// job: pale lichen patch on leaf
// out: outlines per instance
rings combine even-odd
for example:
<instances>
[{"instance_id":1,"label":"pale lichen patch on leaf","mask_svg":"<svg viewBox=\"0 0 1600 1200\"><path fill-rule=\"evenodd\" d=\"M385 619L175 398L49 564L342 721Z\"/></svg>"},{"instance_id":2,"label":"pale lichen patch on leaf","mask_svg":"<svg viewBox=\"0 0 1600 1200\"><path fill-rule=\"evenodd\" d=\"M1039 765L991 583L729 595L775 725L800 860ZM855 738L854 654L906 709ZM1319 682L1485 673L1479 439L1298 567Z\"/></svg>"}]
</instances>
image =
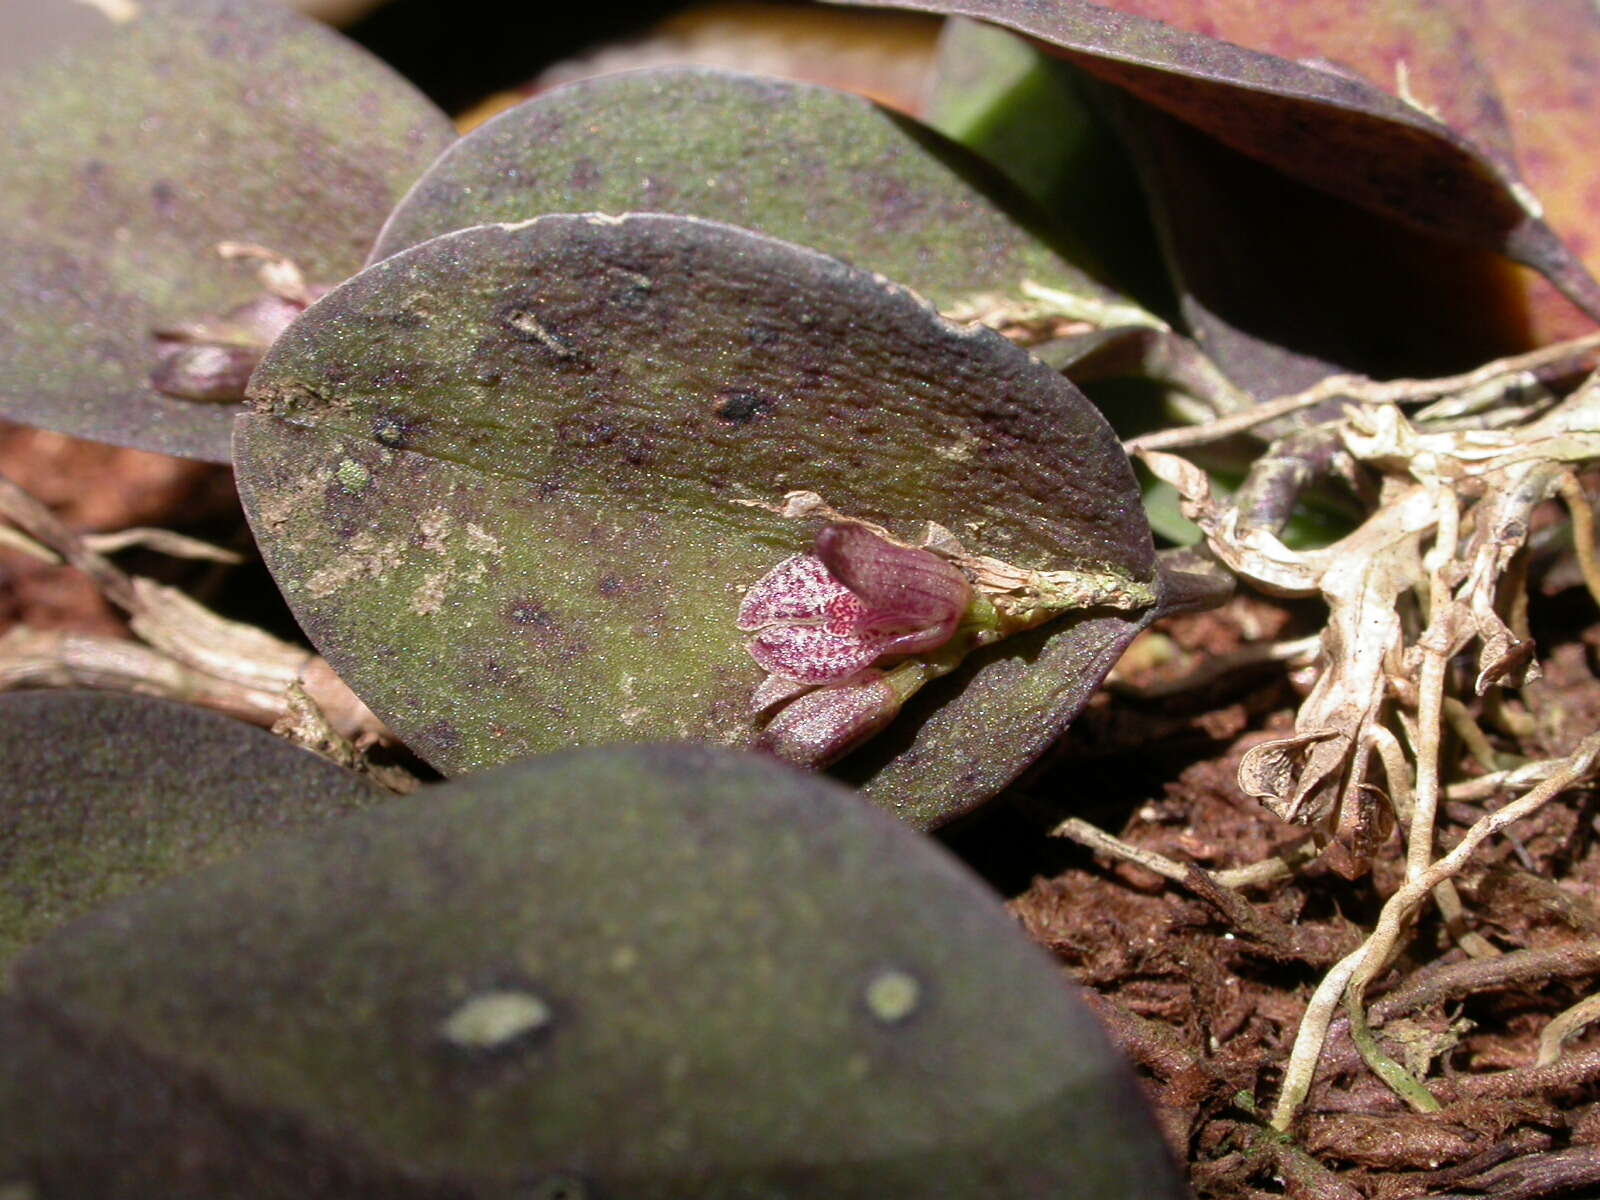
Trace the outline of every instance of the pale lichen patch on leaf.
<instances>
[{"instance_id":1,"label":"pale lichen patch on leaf","mask_svg":"<svg viewBox=\"0 0 1600 1200\"><path fill-rule=\"evenodd\" d=\"M361 581L380 578L397 568L403 560L402 548L393 542L364 531L352 538L341 556L317 569L307 577L304 587L309 596L319 598L325 597Z\"/></svg>"}]
</instances>

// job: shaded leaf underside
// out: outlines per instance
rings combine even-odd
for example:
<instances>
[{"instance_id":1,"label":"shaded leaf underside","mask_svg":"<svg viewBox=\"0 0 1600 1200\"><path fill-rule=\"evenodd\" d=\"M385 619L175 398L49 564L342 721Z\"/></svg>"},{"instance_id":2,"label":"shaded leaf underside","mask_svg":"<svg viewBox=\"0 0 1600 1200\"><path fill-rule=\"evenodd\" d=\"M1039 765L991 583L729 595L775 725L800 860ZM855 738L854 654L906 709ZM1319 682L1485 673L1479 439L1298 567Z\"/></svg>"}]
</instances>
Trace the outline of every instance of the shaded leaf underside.
<instances>
[{"instance_id":1,"label":"shaded leaf underside","mask_svg":"<svg viewBox=\"0 0 1600 1200\"><path fill-rule=\"evenodd\" d=\"M1279 57L1084 0L858 0L870 6L916 9L988 20L1038 39L1099 77L1197 127L1231 147L1321 189L1423 230L1500 252L1536 268L1592 315L1600 315L1600 286L1534 211L1501 156L1352 73Z\"/></svg>"}]
</instances>

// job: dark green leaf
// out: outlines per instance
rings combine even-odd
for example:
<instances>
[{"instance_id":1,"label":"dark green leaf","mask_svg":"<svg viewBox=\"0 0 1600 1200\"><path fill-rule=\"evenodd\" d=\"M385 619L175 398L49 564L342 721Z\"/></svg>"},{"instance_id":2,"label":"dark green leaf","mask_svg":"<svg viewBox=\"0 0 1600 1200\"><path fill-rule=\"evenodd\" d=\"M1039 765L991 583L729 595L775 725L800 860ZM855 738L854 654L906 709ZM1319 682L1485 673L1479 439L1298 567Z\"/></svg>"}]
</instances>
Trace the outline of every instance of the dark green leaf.
<instances>
[{"instance_id":1,"label":"dark green leaf","mask_svg":"<svg viewBox=\"0 0 1600 1200\"><path fill-rule=\"evenodd\" d=\"M269 566L306 631L350 684L420 753L450 774L572 744L684 737L747 745L759 730L749 702L761 675L734 624L741 594L783 559L808 547L816 527L769 512L791 489L817 492L838 509L913 539L930 519L954 531L972 550L1037 570L1110 565L1140 581L1154 578L1153 550L1129 464L1103 420L1064 379L993 333L951 326L903 289L817 253L724 225L672 216L549 217L521 225L477 228L435 240L373 266L309 311L273 346L254 383L260 413L241 418L236 440L239 488ZM1070 721L1141 621L1096 611L992 648L984 668L940 681L850 769L866 773L871 798L923 825L946 819L999 790Z\"/></svg>"},{"instance_id":2,"label":"dark green leaf","mask_svg":"<svg viewBox=\"0 0 1600 1200\"><path fill-rule=\"evenodd\" d=\"M98 25L0 83L0 409L7 416L77 436L225 462L234 407L179 399L155 392L148 382L158 360L154 330L218 315L261 294L252 264L222 261L214 247L227 240L261 244L295 259L313 283L335 284L359 267L384 212L453 135L442 114L393 74L351 44L279 5L233 0L131 0L86 11Z\"/></svg>"},{"instance_id":3,"label":"dark green leaf","mask_svg":"<svg viewBox=\"0 0 1600 1200\"><path fill-rule=\"evenodd\" d=\"M0 760L6 767L0 790L0 972L14 955L52 928L116 896L182 872L230 857L275 832L306 828L380 799L382 795L360 777L253 726L204 710L155 699L99 693L66 691L0 695Z\"/></svg>"},{"instance_id":4,"label":"dark green leaf","mask_svg":"<svg viewBox=\"0 0 1600 1200\"><path fill-rule=\"evenodd\" d=\"M986 888L933 845L834 786L760 760L703 749L661 747L559 755L440 787L117 904L60 932L17 964L26 1055L38 1066L22 1114L48 1195L179 1199L323 1197L770 1200L798 1197L983 1200L1053 1196L1170 1200L1186 1195L1132 1077L1090 1017Z\"/></svg>"},{"instance_id":5,"label":"dark green leaf","mask_svg":"<svg viewBox=\"0 0 1600 1200\"><path fill-rule=\"evenodd\" d=\"M1088 309L1128 303L1061 257L1061 232L1032 230L1017 212L1022 197L971 155L931 130L852 95L830 89L717 70L663 69L598 78L556 90L504 113L460 141L425 175L390 218L373 253L375 260L432 237L474 225L521 220L552 212L668 212L720 220L804 244L911 287L944 311L983 308L988 297L1018 300L1024 279L1082 298ZM1080 263L1088 258L1080 249L1068 255Z\"/></svg>"},{"instance_id":6,"label":"dark green leaf","mask_svg":"<svg viewBox=\"0 0 1600 1200\"><path fill-rule=\"evenodd\" d=\"M1115 131L1094 102L1092 85L1075 66L1047 53L1031 41L989 24L952 18L942 33L925 117L930 125L977 153L1021 187L1043 210L1092 246L1108 277L1165 316L1174 313L1173 297L1135 173Z\"/></svg>"}]
</instances>

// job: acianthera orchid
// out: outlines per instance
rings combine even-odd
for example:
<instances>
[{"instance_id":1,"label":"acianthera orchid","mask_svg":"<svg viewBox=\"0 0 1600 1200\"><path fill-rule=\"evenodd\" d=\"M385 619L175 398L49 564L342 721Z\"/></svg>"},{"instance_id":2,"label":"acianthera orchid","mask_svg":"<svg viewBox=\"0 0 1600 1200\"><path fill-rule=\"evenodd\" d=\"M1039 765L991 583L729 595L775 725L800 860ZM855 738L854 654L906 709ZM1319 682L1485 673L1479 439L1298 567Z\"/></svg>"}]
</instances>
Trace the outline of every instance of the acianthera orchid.
<instances>
[{"instance_id":1,"label":"acianthera orchid","mask_svg":"<svg viewBox=\"0 0 1600 1200\"><path fill-rule=\"evenodd\" d=\"M750 588L740 604L736 626L752 636L748 652L768 674L752 695L752 708L759 715L773 713L760 744L782 759L808 767L827 766L884 728L910 696L931 680L954 669L972 651L1072 610L1096 606L1137 607L1151 602L1148 593L1115 574L1022 572L999 561L969 556L946 530L930 530L928 547L902 544L861 521L834 521L817 532L813 552L787 558ZM818 498L801 492L789 500L796 511L827 510Z\"/></svg>"}]
</instances>

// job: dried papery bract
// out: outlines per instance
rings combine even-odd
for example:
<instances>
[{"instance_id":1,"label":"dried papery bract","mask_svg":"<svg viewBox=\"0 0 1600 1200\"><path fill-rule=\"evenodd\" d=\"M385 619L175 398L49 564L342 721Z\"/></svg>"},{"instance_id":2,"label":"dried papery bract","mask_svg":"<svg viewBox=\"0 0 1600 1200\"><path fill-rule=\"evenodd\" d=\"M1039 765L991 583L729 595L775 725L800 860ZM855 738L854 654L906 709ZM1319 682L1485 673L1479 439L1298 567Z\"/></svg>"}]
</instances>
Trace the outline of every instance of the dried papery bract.
<instances>
[{"instance_id":1,"label":"dried papery bract","mask_svg":"<svg viewBox=\"0 0 1600 1200\"><path fill-rule=\"evenodd\" d=\"M200 402L233 404L243 401L247 382L269 345L316 299L330 289L308 284L293 261L264 248L248 244L225 242L216 247L223 258L260 260L258 275L264 293L224 313L153 331L158 359L150 374L150 386L167 396Z\"/></svg>"},{"instance_id":2,"label":"dried papery bract","mask_svg":"<svg viewBox=\"0 0 1600 1200\"><path fill-rule=\"evenodd\" d=\"M1440 1107L1423 1078L1394 1059L1371 1033L1365 991L1395 959L1418 906L1432 897L1460 947L1470 954L1493 953L1488 943L1463 923L1461 898L1452 885L1479 842L1556 795L1557 788L1542 787L1482 819L1447 853L1439 854L1437 824L1445 794L1443 745L1446 722L1482 738L1455 686L1484 696L1499 686L1514 686L1537 670L1521 598L1528 537L1536 505L1560 493L1587 520L1589 502L1573 475L1575 465L1600 461L1600 373L1562 400L1543 392L1527 406L1484 405L1477 396L1441 394L1440 381L1401 381L1369 399L1366 388L1343 383L1341 394L1365 400L1323 427L1382 487L1367 489L1373 508L1357 530L1325 549L1295 552L1239 505L1215 499L1206 476L1194 465L1139 446L1147 464L1185 496L1185 512L1200 524L1214 553L1238 573L1279 594L1320 594L1329 607L1316 684L1299 710L1294 735L1256 745L1240 761L1240 785L1285 819L1318 828L1331 867L1351 876L1365 870L1387 821L1371 797L1386 794L1406 828L1406 876L1370 937L1323 979L1303 1019L1272 1120L1286 1130L1306 1096L1334 1011L1344 1005L1353 1043L1371 1069L1417 1112ZM1564 787L1593 775L1596 741L1592 737L1561 769ZM1509 374L1507 360L1461 378L1475 390ZM1464 651L1476 650L1476 671L1458 683L1450 667ZM1409 419L1398 404L1421 399L1440 402ZM1391 726L1404 725L1411 762Z\"/></svg>"}]
</instances>

